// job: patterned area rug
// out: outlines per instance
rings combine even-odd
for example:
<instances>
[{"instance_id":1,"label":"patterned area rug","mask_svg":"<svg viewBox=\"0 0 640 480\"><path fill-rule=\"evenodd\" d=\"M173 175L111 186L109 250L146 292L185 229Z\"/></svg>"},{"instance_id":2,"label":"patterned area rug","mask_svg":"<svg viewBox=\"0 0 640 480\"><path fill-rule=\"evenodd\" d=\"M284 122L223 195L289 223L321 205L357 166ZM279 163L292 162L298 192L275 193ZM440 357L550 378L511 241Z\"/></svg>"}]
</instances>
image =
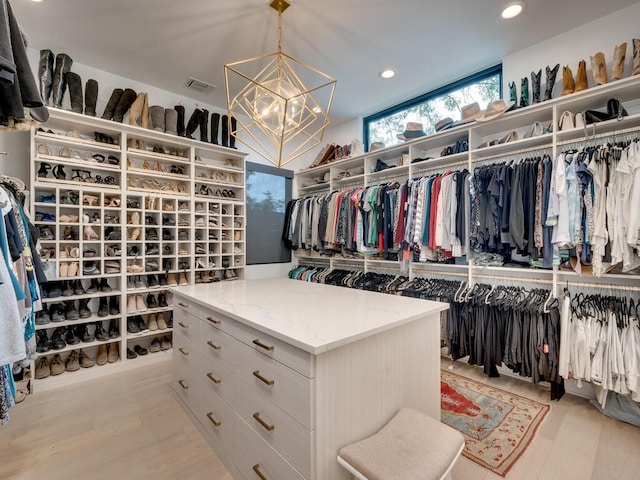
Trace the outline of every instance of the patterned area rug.
<instances>
[{"instance_id":1,"label":"patterned area rug","mask_svg":"<svg viewBox=\"0 0 640 480\"><path fill-rule=\"evenodd\" d=\"M458 430L464 435L466 443L463 453L465 457L501 476L506 476L510 469L524 452L551 407L491 386L486 385L442 369L441 374L441 417L443 422Z\"/></svg>"}]
</instances>

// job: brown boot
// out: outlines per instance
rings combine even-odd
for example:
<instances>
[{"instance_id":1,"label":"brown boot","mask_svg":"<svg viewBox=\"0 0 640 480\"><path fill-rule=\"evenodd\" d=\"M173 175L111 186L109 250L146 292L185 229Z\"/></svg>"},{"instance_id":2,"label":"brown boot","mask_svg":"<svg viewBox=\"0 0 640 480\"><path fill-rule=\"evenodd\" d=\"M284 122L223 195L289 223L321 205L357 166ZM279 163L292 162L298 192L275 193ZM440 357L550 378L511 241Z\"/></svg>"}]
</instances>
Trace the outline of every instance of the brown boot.
<instances>
[{"instance_id":1,"label":"brown boot","mask_svg":"<svg viewBox=\"0 0 640 480\"><path fill-rule=\"evenodd\" d=\"M591 57L592 74L595 85L602 85L607 83L608 81L606 66L606 62L604 53L600 52Z\"/></svg>"},{"instance_id":2,"label":"brown boot","mask_svg":"<svg viewBox=\"0 0 640 480\"><path fill-rule=\"evenodd\" d=\"M626 55L627 44L626 42L614 48L614 56L612 76L611 79L614 80L619 80L623 78L624 74L625 63Z\"/></svg>"},{"instance_id":3,"label":"brown boot","mask_svg":"<svg viewBox=\"0 0 640 480\"><path fill-rule=\"evenodd\" d=\"M632 75L636 75L640 74L640 39L633 39L633 66Z\"/></svg>"},{"instance_id":4,"label":"brown boot","mask_svg":"<svg viewBox=\"0 0 640 480\"><path fill-rule=\"evenodd\" d=\"M569 66L563 66L563 90L561 94L562 96L573 93L575 89L575 84L572 71Z\"/></svg>"},{"instance_id":5,"label":"brown boot","mask_svg":"<svg viewBox=\"0 0 640 480\"><path fill-rule=\"evenodd\" d=\"M141 126L144 128L149 128L149 120L148 97L147 93L142 92L138 94L136 99L133 103L130 108L129 115L129 121L131 125Z\"/></svg>"},{"instance_id":6,"label":"brown boot","mask_svg":"<svg viewBox=\"0 0 640 480\"><path fill-rule=\"evenodd\" d=\"M580 60L579 64L576 77L575 88L575 92L579 92L588 88L588 83L586 71L586 64L585 60Z\"/></svg>"}]
</instances>

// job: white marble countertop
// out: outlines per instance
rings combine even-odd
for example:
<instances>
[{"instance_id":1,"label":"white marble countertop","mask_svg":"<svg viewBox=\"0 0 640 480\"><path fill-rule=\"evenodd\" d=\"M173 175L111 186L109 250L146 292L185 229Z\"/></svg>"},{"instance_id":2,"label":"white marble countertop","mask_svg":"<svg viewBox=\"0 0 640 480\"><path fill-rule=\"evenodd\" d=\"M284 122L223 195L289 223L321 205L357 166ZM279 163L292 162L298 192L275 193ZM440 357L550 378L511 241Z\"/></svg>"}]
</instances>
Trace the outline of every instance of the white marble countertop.
<instances>
[{"instance_id":1,"label":"white marble countertop","mask_svg":"<svg viewBox=\"0 0 640 480\"><path fill-rule=\"evenodd\" d=\"M185 296L197 303L286 342L312 354L318 354L415 320L446 310L448 305L443 303L327 285L312 283L284 278L275 279L226 281L207 284L198 284L171 288L174 293ZM429 321L440 321L438 315Z\"/></svg>"}]
</instances>

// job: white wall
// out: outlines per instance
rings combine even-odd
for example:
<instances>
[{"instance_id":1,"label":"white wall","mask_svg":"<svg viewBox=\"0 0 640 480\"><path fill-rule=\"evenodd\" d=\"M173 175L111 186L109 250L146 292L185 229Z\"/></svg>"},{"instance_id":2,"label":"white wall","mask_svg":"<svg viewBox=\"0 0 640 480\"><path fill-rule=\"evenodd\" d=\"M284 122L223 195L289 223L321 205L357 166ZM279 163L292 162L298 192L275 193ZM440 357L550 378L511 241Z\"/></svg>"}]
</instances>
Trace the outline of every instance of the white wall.
<instances>
[{"instance_id":1,"label":"white wall","mask_svg":"<svg viewBox=\"0 0 640 480\"><path fill-rule=\"evenodd\" d=\"M631 6L571 30L508 56L503 59L503 89L505 97L509 96L508 83L515 80L520 99L520 79L527 76L531 82L531 71L543 70L542 79L543 86L546 79L545 68L548 64L552 68L559 63L560 67L556 81L553 96L558 97L562 90L562 66L569 65L575 77L579 61L583 59L586 61L589 86L593 86L590 57L600 51L604 53L607 64L607 72L611 77L614 46L627 42L626 63L624 76L630 76L632 67L633 47L632 38L640 38L640 29L637 22L640 17L640 2Z\"/></svg>"}]
</instances>

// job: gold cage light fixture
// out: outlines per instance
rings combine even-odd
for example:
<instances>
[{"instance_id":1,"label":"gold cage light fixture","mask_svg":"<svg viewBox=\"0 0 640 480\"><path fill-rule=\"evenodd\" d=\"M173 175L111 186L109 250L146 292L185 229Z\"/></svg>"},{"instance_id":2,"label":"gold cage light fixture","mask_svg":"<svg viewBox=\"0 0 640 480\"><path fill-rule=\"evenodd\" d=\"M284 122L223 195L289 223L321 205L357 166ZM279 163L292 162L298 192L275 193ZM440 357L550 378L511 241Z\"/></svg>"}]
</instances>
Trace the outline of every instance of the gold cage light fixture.
<instances>
[{"instance_id":1,"label":"gold cage light fixture","mask_svg":"<svg viewBox=\"0 0 640 480\"><path fill-rule=\"evenodd\" d=\"M278 12L278 47L276 52L224 65L227 102L229 118L236 118L235 127L231 132L241 143L279 167L298 157L321 143L324 132L329 122L329 112L336 84L335 79L308 65L282 52L282 13L291 5L285 0L272 0L269 5Z\"/></svg>"}]
</instances>

